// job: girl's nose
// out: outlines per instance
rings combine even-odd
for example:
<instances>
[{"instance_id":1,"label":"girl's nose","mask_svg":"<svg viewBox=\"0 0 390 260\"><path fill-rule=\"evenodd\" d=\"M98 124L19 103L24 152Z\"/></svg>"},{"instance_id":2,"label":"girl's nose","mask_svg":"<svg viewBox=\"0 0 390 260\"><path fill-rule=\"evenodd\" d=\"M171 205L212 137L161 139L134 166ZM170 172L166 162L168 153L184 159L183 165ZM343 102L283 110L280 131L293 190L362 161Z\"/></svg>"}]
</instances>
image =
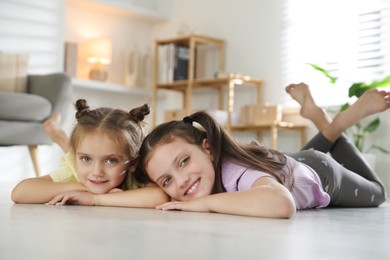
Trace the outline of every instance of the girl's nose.
<instances>
[{"instance_id":1,"label":"girl's nose","mask_svg":"<svg viewBox=\"0 0 390 260\"><path fill-rule=\"evenodd\" d=\"M176 177L177 182L180 188L185 188L187 185L189 181L189 176L185 174L179 173Z\"/></svg>"},{"instance_id":2,"label":"girl's nose","mask_svg":"<svg viewBox=\"0 0 390 260\"><path fill-rule=\"evenodd\" d=\"M100 164L95 164L93 167L92 171L92 175L98 177L100 177L104 175L104 172Z\"/></svg>"}]
</instances>

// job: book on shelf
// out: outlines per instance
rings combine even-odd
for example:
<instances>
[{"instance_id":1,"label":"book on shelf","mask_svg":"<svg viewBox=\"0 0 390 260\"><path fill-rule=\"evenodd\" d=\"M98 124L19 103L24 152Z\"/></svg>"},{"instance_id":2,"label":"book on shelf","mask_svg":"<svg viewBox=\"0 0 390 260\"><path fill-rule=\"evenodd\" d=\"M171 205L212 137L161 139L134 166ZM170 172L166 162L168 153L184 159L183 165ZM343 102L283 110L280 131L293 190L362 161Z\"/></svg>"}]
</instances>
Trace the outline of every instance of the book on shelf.
<instances>
[{"instance_id":1,"label":"book on shelf","mask_svg":"<svg viewBox=\"0 0 390 260\"><path fill-rule=\"evenodd\" d=\"M163 83L169 83L173 81L174 63L175 45L173 44L167 44L165 45L160 45L158 48L158 68L159 66L158 75L158 82Z\"/></svg>"},{"instance_id":2,"label":"book on shelf","mask_svg":"<svg viewBox=\"0 0 390 260\"><path fill-rule=\"evenodd\" d=\"M174 72L174 80L186 80L188 79L188 75L189 55L189 50L188 46L180 45L176 45L175 47Z\"/></svg>"},{"instance_id":3,"label":"book on shelf","mask_svg":"<svg viewBox=\"0 0 390 260\"><path fill-rule=\"evenodd\" d=\"M181 44L168 43L170 44L158 45L158 83L171 83L178 80L187 80L189 72L189 63L190 53L189 46ZM218 56L218 46L197 45L195 49L194 58L194 78L213 78L218 71L219 64L218 63L219 58Z\"/></svg>"},{"instance_id":4,"label":"book on shelf","mask_svg":"<svg viewBox=\"0 0 390 260\"><path fill-rule=\"evenodd\" d=\"M176 80L184 80L188 79L189 50L188 46L182 45L176 45L172 43L170 44L160 45L158 48L158 83L170 83Z\"/></svg>"},{"instance_id":5,"label":"book on shelf","mask_svg":"<svg viewBox=\"0 0 390 260\"><path fill-rule=\"evenodd\" d=\"M195 66L195 73L194 71L195 78L214 78L216 73L219 71L219 51L217 46L211 45L206 45L208 44L204 45L198 45L196 48L195 60L196 62L194 68Z\"/></svg>"}]
</instances>

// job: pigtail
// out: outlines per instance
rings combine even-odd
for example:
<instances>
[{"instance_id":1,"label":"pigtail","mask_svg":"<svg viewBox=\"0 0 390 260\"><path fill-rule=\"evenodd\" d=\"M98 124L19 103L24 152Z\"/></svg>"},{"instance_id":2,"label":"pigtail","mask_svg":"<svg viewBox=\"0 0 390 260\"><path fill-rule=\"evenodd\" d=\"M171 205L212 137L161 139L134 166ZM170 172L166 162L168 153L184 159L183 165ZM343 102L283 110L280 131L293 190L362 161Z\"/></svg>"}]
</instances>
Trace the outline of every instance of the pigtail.
<instances>
[{"instance_id":1,"label":"pigtail","mask_svg":"<svg viewBox=\"0 0 390 260\"><path fill-rule=\"evenodd\" d=\"M211 154L214 158L213 163L215 171L215 180L213 189L213 193L225 192L226 190L223 185L222 178L222 161L223 143L229 143L234 142L225 132L221 125L211 116L205 112L201 111L193 114L188 117L185 121L192 121L197 123L202 126L205 132L204 138L208 138L207 139L210 149Z\"/></svg>"},{"instance_id":2,"label":"pigtail","mask_svg":"<svg viewBox=\"0 0 390 260\"><path fill-rule=\"evenodd\" d=\"M150 113L150 109L148 105L146 104L143 105L139 107L134 108L129 111L129 113L132 119L138 124L138 123L143 121L146 115L147 115Z\"/></svg>"},{"instance_id":3,"label":"pigtail","mask_svg":"<svg viewBox=\"0 0 390 260\"><path fill-rule=\"evenodd\" d=\"M76 111L75 118L78 119L79 119L82 114L86 112L89 112L89 106L87 105L87 101L84 99L78 99L75 104Z\"/></svg>"}]
</instances>

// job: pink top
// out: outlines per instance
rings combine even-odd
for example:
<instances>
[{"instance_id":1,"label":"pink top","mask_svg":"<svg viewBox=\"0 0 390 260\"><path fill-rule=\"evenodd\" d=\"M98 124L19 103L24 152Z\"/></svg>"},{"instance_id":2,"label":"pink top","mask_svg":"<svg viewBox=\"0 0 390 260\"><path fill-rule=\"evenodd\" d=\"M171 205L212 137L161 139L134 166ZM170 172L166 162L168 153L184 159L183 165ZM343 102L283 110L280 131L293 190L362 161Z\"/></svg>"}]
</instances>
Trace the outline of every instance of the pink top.
<instances>
[{"instance_id":1,"label":"pink top","mask_svg":"<svg viewBox=\"0 0 390 260\"><path fill-rule=\"evenodd\" d=\"M294 184L290 191L295 201L297 210L319 207L326 207L330 201L330 197L324 190L321 184L321 181L315 171L307 165L303 164L288 156L286 156L287 161L282 171L291 170L294 180ZM256 180L262 177L273 177L268 173L248 168L226 160L222 166L222 178L223 184L227 192L240 191L250 189Z\"/></svg>"}]
</instances>

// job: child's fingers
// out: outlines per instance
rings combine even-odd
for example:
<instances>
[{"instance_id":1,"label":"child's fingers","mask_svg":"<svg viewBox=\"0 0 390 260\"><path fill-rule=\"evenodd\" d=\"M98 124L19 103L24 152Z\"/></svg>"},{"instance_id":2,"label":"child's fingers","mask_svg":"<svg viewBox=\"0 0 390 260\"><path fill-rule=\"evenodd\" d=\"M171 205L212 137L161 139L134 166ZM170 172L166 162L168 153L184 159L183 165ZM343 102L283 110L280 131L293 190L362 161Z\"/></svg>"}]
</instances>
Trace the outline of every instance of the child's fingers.
<instances>
[{"instance_id":1,"label":"child's fingers","mask_svg":"<svg viewBox=\"0 0 390 260\"><path fill-rule=\"evenodd\" d=\"M69 195L65 195L65 197L64 195L61 201L61 204L62 206L66 205L70 198Z\"/></svg>"},{"instance_id":2,"label":"child's fingers","mask_svg":"<svg viewBox=\"0 0 390 260\"><path fill-rule=\"evenodd\" d=\"M56 195L52 200L47 203L50 205L54 205L58 204L63 205L67 205L65 204L69 201L70 197L69 195L59 194L60 195Z\"/></svg>"},{"instance_id":3,"label":"child's fingers","mask_svg":"<svg viewBox=\"0 0 390 260\"><path fill-rule=\"evenodd\" d=\"M59 199L60 195L56 195L53 199L48 202L49 205L55 205L61 201L60 197Z\"/></svg>"},{"instance_id":4,"label":"child's fingers","mask_svg":"<svg viewBox=\"0 0 390 260\"><path fill-rule=\"evenodd\" d=\"M163 210L181 210L181 202L169 202L156 206L156 209Z\"/></svg>"}]
</instances>

